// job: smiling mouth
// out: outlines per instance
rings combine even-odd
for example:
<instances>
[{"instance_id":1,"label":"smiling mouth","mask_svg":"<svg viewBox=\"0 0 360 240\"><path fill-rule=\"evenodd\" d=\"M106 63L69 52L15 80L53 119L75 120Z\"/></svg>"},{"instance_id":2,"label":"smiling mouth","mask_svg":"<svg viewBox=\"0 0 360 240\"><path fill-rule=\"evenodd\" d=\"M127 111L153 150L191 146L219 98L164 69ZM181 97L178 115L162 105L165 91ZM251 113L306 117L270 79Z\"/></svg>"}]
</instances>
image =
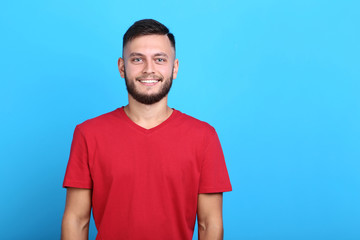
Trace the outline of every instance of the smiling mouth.
<instances>
[{"instance_id":1,"label":"smiling mouth","mask_svg":"<svg viewBox=\"0 0 360 240\"><path fill-rule=\"evenodd\" d=\"M140 79L139 81L142 83L156 83L160 81L161 80L153 79Z\"/></svg>"},{"instance_id":2,"label":"smiling mouth","mask_svg":"<svg viewBox=\"0 0 360 240\"><path fill-rule=\"evenodd\" d=\"M145 75L139 76L135 79L143 83L154 83L159 82L163 80L163 78L154 74L153 75L149 74L150 75Z\"/></svg>"},{"instance_id":3,"label":"smiling mouth","mask_svg":"<svg viewBox=\"0 0 360 240\"><path fill-rule=\"evenodd\" d=\"M162 81L162 79L158 79L150 78L152 79L146 78L147 79L143 78L144 79L139 78L139 79L136 80L139 81L142 85L150 87L153 86L157 85L158 83Z\"/></svg>"}]
</instances>

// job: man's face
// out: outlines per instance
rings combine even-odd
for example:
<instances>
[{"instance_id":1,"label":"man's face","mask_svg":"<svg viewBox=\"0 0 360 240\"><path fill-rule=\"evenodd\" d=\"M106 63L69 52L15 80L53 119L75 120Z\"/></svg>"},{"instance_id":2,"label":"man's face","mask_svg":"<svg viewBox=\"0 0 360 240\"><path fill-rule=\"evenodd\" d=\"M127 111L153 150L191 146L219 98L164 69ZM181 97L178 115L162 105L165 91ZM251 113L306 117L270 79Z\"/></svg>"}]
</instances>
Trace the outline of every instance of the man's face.
<instances>
[{"instance_id":1,"label":"man's face","mask_svg":"<svg viewBox=\"0 0 360 240\"><path fill-rule=\"evenodd\" d=\"M156 103L166 97L172 85L172 79L176 78L178 70L178 61L175 57L175 51L166 35L148 35L138 37L128 42L124 47L123 58L120 58L118 64L121 77L125 78L126 85L129 95L139 102L148 105Z\"/></svg>"}]
</instances>

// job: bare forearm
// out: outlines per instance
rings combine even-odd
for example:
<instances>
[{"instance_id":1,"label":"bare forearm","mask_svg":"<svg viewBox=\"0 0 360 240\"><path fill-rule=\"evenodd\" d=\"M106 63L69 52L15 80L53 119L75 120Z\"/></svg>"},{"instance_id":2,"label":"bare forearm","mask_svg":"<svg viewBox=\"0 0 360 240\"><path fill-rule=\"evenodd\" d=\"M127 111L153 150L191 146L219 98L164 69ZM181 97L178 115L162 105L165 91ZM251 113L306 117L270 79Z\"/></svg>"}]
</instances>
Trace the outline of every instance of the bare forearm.
<instances>
[{"instance_id":1,"label":"bare forearm","mask_svg":"<svg viewBox=\"0 0 360 240\"><path fill-rule=\"evenodd\" d=\"M198 229L198 239L201 240L223 240L223 228L222 224L200 224L199 222Z\"/></svg>"},{"instance_id":2,"label":"bare forearm","mask_svg":"<svg viewBox=\"0 0 360 240\"><path fill-rule=\"evenodd\" d=\"M68 218L64 216L63 222L62 223L61 240L88 240L89 226L89 222L90 221L86 220L81 221L74 218Z\"/></svg>"}]
</instances>

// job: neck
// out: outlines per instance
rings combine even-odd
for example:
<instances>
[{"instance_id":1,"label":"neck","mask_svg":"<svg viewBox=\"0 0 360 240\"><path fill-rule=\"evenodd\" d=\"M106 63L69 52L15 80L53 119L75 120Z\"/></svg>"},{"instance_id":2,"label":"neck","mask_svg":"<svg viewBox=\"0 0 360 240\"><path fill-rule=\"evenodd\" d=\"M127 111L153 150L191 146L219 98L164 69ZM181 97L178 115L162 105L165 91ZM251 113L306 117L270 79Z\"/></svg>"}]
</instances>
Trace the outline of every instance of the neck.
<instances>
[{"instance_id":1,"label":"neck","mask_svg":"<svg viewBox=\"0 0 360 240\"><path fill-rule=\"evenodd\" d=\"M173 111L167 104L167 96L158 102L150 105L143 104L137 101L129 95L129 104L123 108L125 112L131 120L140 126L144 128L149 129L154 127L160 124L164 121L171 115Z\"/></svg>"}]
</instances>

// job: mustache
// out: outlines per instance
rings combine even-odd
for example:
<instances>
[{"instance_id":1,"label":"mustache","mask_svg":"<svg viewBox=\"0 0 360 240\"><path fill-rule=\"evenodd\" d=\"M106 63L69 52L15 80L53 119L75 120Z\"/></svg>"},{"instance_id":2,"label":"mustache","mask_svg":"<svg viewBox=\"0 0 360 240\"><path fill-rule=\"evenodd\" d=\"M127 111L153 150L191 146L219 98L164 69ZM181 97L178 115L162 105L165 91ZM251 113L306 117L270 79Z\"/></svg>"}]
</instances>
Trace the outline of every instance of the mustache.
<instances>
[{"instance_id":1,"label":"mustache","mask_svg":"<svg viewBox=\"0 0 360 240\"><path fill-rule=\"evenodd\" d=\"M145 75L141 75L135 78L135 79L139 81L139 80L146 79L155 79L161 81L163 78L160 76L152 74L145 74L147 75L143 74Z\"/></svg>"}]
</instances>

